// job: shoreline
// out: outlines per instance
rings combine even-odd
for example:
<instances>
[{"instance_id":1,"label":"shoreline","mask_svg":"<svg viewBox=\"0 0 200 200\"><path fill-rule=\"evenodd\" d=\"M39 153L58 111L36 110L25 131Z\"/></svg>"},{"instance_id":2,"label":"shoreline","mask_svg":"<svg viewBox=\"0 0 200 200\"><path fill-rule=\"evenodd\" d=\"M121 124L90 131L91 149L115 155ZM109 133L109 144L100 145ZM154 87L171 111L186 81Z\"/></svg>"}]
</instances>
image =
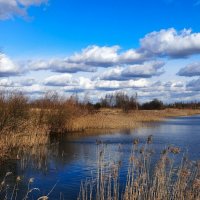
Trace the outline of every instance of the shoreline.
<instances>
[{"instance_id":1,"label":"shoreline","mask_svg":"<svg viewBox=\"0 0 200 200\"><path fill-rule=\"evenodd\" d=\"M141 127L148 126L149 123L162 121L170 117L175 117L188 116L200 114L200 109L196 110L187 109L183 110L174 109L156 110L141 110L125 113L121 110L117 109L102 109L97 112L93 113L88 113L72 119L70 123L66 124L66 131L61 134L71 137L76 135L81 136L93 135L104 134L111 134L117 131L128 131L136 129ZM47 127L45 127L45 124L41 124L41 126L35 126L33 121L27 121L27 126L21 127L21 131L16 132L12 132L5 134L0 134L0 160L8 158L17 158L18 156L17 152L13 152L13 149L17 149L20 151L28 152L31 150L33 150L34 155L36 150L40 150L38 148L49 144L50 140L50 135L60 136L60 133L50 133Z\"/></svg>"},{"instance_id":2,"label":"shoreline","mask_svg":"<svg viewBox=\"0 0 200 200\"><path fill-rule=\"evenodd\" d=\"M200 114L200 109L193 110L191 109L176 109L154 110L142 110L134 111L127 113L125 113L118 109L103 109L98 112L94 114L90 114L83 116L78 117L73 120L68 129L69 131L67 134L71 135L75 133L83 134L83 135L88 133L86 132L98 131L99 129L102 133L102 131L106 131L113 132L112 130L121 130L134 129L144 125L144 124L154 122L158 122L166 119L172 117L180 117L196 115Z\"/></svg>"}]
</instances>

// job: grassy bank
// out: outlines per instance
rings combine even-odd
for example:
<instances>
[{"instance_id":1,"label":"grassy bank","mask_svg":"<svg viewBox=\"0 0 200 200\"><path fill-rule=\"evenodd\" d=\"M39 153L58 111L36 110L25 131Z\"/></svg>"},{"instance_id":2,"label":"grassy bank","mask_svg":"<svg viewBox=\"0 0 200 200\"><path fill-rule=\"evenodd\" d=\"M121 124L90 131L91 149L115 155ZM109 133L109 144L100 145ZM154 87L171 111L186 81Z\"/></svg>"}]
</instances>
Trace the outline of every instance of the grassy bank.
<instances>
[{"instance_id":1,"label":"grassy bank","mask_svg":"<svg viewBox=\"0 0 200 200\"><path fill-rule=\"evenodd\" d=\"M133 129L138 127L145 123L163 120L164 119L168 117L186 116L191 115L200 114L200 110L188 109L176 109L154 110L143 110L133 111L126 113L119 109L102 109L97 112L92 114L91 114L80 116L74 119L71 125L70 130L75 132L78 131L86 131L101 129L107 130L112 129Z\"/></svg>"}]
</instances>

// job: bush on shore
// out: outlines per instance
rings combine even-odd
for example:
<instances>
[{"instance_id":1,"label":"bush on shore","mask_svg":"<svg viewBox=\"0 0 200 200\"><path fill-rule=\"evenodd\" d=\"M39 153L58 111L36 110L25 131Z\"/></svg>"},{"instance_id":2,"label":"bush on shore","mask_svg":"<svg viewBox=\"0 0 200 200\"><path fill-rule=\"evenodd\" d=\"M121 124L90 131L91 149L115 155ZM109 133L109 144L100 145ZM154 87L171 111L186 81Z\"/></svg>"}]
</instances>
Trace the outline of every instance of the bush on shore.
<instances>
[{"instance_id":1,"label":"bush on shore","mask_svg":"<svg viewBox=\"0 0 200 200\"><path fill-rule=\"evenodd\" d=\"M9 92L1 91L0 94L0 133L5 131L8 132L15 131L20 128L25 124L29 117L29 109L28 100L22 93L18 92Z\"/></svg>"}]
</instances>

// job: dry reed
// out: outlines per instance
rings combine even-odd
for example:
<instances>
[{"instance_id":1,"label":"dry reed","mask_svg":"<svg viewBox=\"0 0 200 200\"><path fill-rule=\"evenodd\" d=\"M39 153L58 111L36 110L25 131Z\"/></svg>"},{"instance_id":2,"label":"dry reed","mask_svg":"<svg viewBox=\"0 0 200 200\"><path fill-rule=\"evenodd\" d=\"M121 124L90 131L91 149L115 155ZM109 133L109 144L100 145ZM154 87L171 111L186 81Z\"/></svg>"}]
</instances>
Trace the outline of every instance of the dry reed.
<instances>
[{"instance_id":1,"label":"dry reed","mask_svg":"<svg viewBox=\"0 0 200 200\"><path fill-rule=\"evenodd\" d=\"M185 109L185 110L172 109L158 110L160 111L150 110L143 110L133 111L128 113L124 113L121 109L101 109L97 112L92 114L82 115L73 119L70 132L71 131L76 132L81 132L85 131L86 132L89 130L95 130L102 129L100 130L119 129L132 129L137 128L143 124L143 123L156 121L160 121L168 117L185 116L189 115L200 114L200 110Z\"/></svg>"},{"instance_id":2,"label":"dry reed","mask_svg":"<svg viewBox=\"0 0 200 200\"><path fill-rule=\"evenodd\" d=\"M176 155L180 153L180 149L177 147L170 146L162 152L161 156L157 163L152 163L152 150L150 145L152 141L152 137L148 137L146 144L141 148L138 140L134 140L132 152L130 158L126 182L126 186L120 185L119 176L119 172L121 163L120 161L113 164L105 159L105 154L104 150L100 150L98 159L98 163L96 176L86 180L81 186L78 200L149 200L196 200L200 199L200 165L199 161L193 162L189 161L185 155L179 165L175 164L176 159ZM125 188L121 193L120 188Z\"/></svg>"}]
</instances>

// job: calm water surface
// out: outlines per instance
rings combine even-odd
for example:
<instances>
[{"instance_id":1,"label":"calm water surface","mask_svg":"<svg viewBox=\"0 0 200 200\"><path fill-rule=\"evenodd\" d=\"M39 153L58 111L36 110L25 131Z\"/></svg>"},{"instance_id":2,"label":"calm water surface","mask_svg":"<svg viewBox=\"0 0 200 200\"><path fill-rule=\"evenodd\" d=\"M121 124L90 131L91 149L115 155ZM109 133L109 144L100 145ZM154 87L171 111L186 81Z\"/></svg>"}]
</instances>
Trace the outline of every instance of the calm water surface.
<instances>
[{"instance_id":1,"label":"calm water surface","mask_svg":"<svg viewBox=\"0 0 200 200\"><path fill-rule=\"evenodd\" d=\"M152 146L155 151L155 157L159 157L161 150L169 145L179 146L183 151L187 151L191 160L198 160L200 157L200 115L197 116L172 118L162 122L156 123L131 131L128 130L116 133L91 136L66 136L61 139L56 138L52 139L52 144L48 148L44 149L40 156L40 169L35 168L39 164L35 160L36 155L31 158L28 165L25 163L23 167L21 165L22 161L18 160L11 161L2 165L0 168L0 181L7 171L12 171L14 175L9 178L10 185L12 185L19 174L23 179L20 186L22 188L18 196L20 200L24 194L29 178L34 177L33 187L39 187L41 192L37 191L34 192L34 198L48 193L57 182L57 184L54 190L50 195L50 199L60 199L60 195L64 197L64 199L70 200L77 199L81 181L95 172L97 159L97 149L96 140L102 140L106 145L106 151L108 151L111 158L115 160L122 160L122 165L120 173L120 177L121 185L123 186L127 172L127 168L133 140L135 138L139 138L141 144L145 143L147 136L153 135L153 142Z\"/></svg>"}]
</instances>

